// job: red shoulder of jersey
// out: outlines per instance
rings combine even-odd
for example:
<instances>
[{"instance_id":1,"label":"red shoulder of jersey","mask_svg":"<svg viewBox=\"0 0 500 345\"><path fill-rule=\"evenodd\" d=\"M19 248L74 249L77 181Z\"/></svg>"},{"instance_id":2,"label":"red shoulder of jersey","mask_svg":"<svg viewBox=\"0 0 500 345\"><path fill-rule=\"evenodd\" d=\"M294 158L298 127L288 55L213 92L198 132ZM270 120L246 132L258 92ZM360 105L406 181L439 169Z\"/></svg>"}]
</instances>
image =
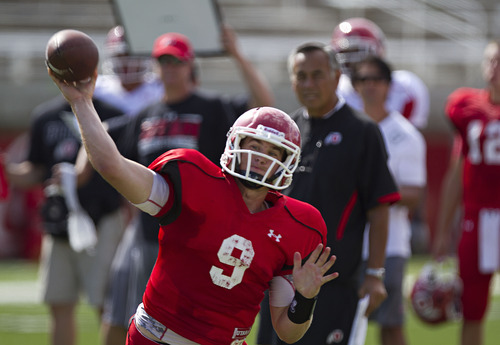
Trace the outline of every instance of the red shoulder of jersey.
<instances>
[{"instance_id":1,"label":"red shoulder of jersey","mask_svg":"<svg viewBox=\"0 0 500 345\"><path fill-rule=\"evenodd\" d=\"M318 210L313 206L309 204L287 196L283 196L285 199L285 209L294 220L315 232L319 235L323 244L326 245L326 238L327 230L326 225L323 218Z\"/></svg>"},{"instance_id":2,"label":"red shoulder of jersey","mask_svg":"<svg viewBox=\"0 0 500 345\"><path fill-rule=\"evenodd\" d=\"M480 105L484 102L485 98L487 101L487 91L481 89L467 88L459 88L450 94L447 101L445 111L452 121L456 120L458 117L462 117L472 115L480 109Z\"/></svg>"},{"instance_id":3,"label":"red shoulder of jersey","mask_svg":"<svg viewBox=\"0 0 500 345\"><path fill-rule=\"evenodd\" d=\"M181 164L188 164L197 168L199 172L217 179L224 179L223 170L198 151L193 149L172 149L161 155L149 165L150 169L157 172L163 176L167 182L169 186L174 192L160 212L156 216L160 221L160 225L165 225L175 220L179 215L181 211L182 189L182 180L179 168Z\"/></svg>"},{"instance_id":4,"label":"red shoulder of jersey","mask_svg":"<svg viewBox=\"0 0 500 345\"><path fill-rule=\"evenodd\" d=\"M186 162L191 163L197 166L208 174L219 177L223 177L222 169L213 163L211 161L198 151L193 149L173 149L164 153L154 160L149 166L149 168L157 172L162 172L162 170L167 163L176 161L177 162Z\"/></svg>"}]
</instances>

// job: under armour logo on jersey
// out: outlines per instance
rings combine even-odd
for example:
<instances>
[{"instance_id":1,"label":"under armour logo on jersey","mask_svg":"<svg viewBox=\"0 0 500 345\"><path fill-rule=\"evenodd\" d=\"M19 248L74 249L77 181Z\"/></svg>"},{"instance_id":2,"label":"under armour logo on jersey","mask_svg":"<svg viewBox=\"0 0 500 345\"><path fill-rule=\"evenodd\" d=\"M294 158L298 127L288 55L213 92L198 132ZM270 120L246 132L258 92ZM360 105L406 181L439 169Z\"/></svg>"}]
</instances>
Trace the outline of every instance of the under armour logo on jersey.
<instances>
[{"instance_id":1,"label":"under armour logo on jersey","mask_svg":"<svg viewBox=\"0 0 500 345\"><path fill-rule=\"evenodd\" d=\"M280 242L280 240L282 236L279 234L274 234L274 230L270 229L268 235L269 238L273 238L273 236L276 242Z\"/></svg>"},{"instance_id":2,"label":"under armour logo on jersey","mask_svg":"<svg viewBox=\"0 0 500 345\"><path fill-rule=\"evenodd\" d=\"M324 144L327 145L334 145L339 144L342 140L342 134L338 132L331 132L325 137L324 142Z\"/></svg>"}]
</instances>

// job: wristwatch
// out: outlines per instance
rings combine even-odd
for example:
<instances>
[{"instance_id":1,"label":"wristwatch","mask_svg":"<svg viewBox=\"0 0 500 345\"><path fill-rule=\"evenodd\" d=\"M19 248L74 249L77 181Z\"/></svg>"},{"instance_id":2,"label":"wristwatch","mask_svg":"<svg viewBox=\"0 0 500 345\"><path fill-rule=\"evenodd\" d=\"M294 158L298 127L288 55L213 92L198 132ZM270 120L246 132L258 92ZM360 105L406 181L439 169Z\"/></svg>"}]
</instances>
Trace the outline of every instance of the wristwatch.
<instances>
[{"instance_id":1,"label":"wristwatch","mask_svg":"<svg viewBox=\"0 0 500 345\"><path fill-rule=\"evenodd\" d=\"M383 280L385 276L385 268L381 267L383 268L367 268L365 272L366 275L373 276L378 278L381 280Z\"/></svg>"}]
</instances>

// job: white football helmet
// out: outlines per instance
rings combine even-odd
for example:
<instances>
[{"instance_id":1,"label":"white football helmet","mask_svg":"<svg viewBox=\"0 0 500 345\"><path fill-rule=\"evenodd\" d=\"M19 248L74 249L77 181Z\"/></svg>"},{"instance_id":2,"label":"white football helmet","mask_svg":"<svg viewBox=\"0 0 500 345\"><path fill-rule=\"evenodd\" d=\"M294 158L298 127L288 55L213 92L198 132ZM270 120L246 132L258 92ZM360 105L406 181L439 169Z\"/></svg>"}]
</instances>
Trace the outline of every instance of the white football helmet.
<instances>
[{"instance_id":1,"label":"white football helmet","mask_svg":"<svg viewBox=\"0 0 500 345\"><path fill-rule=\"evenodd\" d=\"M102 64L102 70L103 74L113 74L119 77L123 84L139 83L145 80L153 74L154 64L150 56L138 56L130 55L129 45L126 41L124 30L122 26L116 26L109 31L106 38L104 51L105 55L105 58Z\"/></svg>"},{"instance_id":2,"label":"white football helmet","mask_svg":"<svg viewBox=\"0 0 500 345\"><path fill-rule=\"evenodd\" d=\"M385 36L381 29L373 22L364 18L351 18L342 22L335 27L332 34L331 45L335 51L337 60L340 65L343 72L350 75L350 65L359 61L370 55L376 55L383 58L385 51Z\"/></svg>"},{"instance_id":3,"label":"white football helmet","mask_svg":"<svg viewBox=\"0 0 500 345\"><path fill-rule=\"evenodd\" d=\"M457 273L455 260L450 259L447 261L440 262L434 261L426 264L422 269L412 289L410 298L412 307L419 319L426 323L433 324L443 323L447 321L456 320L461 317L461 303L462 283Z\"/></svg>"},{"instance_id":4,"label":"white football helmet","mask_svg":"<svg viewBox=\"0 0 500 345\"><path fill-rule=\"evenodd\" d=\"M277 190L286 189L291 183L293 173L298 165L300 157L300 132L296 124L289 115L280 110L270 107L258 107L250 110L241 115L235 122L229 131L225 150L221 158L221 166L228 173L240 179L248 188L259 188L263 186ZM285 154L281 161L268 155L254 151L241 148L241 141L247 137L252 137L272 144L284 149ZM261 175L251 171L250 163L255 155L263 157L272 162L265 174ZM248 154L247 167L241 167L241 154ZM271 173L277 166L278 168L274 174Z\"/></svg>"}]
</instances>

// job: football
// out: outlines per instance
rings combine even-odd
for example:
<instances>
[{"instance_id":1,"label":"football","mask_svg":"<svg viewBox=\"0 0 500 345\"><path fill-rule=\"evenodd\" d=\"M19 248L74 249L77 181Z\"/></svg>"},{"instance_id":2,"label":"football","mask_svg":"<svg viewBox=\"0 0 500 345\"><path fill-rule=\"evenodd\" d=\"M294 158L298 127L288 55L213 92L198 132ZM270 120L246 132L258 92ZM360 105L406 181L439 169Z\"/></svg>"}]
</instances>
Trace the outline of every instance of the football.
<instances>
[{"instance_id":1,"label":"football","mask_svg":"<svg viewBox=\"0 0 500 345\"><path fill-rule=\"evenodd\" d=\"M69 82L86 81L92 76L99 62L99 54L97 46L91 37L81 31L69 29L59 31L52 36L49 40L46 47L46 66L53 71L59 79L64 80Z\"/></svg>"}]
</instances>

